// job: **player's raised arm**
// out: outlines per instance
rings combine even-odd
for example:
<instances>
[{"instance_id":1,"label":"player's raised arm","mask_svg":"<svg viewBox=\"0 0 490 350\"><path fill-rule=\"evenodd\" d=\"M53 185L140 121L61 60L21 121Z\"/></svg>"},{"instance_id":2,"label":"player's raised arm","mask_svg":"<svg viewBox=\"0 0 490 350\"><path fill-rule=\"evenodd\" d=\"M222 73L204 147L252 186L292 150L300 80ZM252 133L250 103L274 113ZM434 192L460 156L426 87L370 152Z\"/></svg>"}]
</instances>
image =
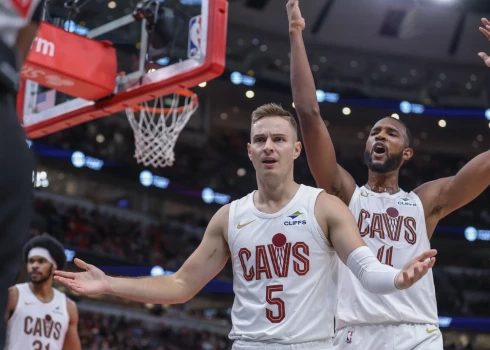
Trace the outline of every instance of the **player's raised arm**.
<instances>
[{"instance_id":1,"label":"player's raised arm","mask_svg":"<svg viewBox=\"0 0 490 350\"><path fill-rule=\"evenodd\" d=\"M434 264L437 251L433 249L429 250L407 262L401 271L380 263L361 238L354 218L346 205L337 198L322 192L318 197L315 207L315 216L320 226L329 238L341 260L359 280L365 289L372 293L381 294L386 294L394 292L398 289L404 289L408 288L421 279Z\"/></svg>"},{"instance_id":2,"label":"player's raised arm","mask_svg":"<svg viewBox=\"0 0 490 350\"><path fill-rule=\"evenodd\" d=\"M474 158L469 162L455 175L451 177L442 178L422 185L413 191L420 197L424 207L425 215L427 219L428 230L430 227L430 234L438 221L452 212L465 205L474 199L484 191L490 184L490 151L487 151Z\"/></svg>"},{"instance_id":3,"label":"player's raised arm","mask_svg":"<svg viewBox=\"0 0 490 350\"><path fill-rule=\"evenodd\" d=\"M298 0L289 0L287 4L291 50L291 85L295 107L299 120L309 166L318 187L323 188L328 193L340 197L345 203L349 202L355 189L355 183L351 175L337 164L335 152L329 133L321 117L316 95L316 89L305 48L302 33L305 27L305 21L302 16L299 7Z\"/></svg>"},{"instance_id":4,"label":"player's raised arm","mask_svg":"<svg viewBox=\"0 0 490 350\"><path fill-rule=\"evenodd\" d=\"M117 278L106 276L101 270L78 259L75 259L75 264L86 271L77 273L56 271L55 279L64 284L77 293L89 295L108 294L140 302L159 304L174 304L186 302L196 294L213 278L222 270L230 254L229 249L224 237L228 224L229 205L223 207L214 215L209 224L200 245L175 274L166 276L135 278Z\"/></svg>"}]
</instances>

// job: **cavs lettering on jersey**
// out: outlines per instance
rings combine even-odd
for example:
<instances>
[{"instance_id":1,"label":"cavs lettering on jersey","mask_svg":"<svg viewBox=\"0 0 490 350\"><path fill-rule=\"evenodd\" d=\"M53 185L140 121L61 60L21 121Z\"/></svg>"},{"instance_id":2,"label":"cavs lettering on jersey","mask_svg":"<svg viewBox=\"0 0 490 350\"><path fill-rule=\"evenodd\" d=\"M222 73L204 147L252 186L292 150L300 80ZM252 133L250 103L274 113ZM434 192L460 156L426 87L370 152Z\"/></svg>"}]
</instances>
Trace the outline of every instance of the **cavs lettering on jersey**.
<instances>
[{"instance_id":1,"label":"cavs lettering on jersey","mask_svg":"<svg viewBox=\"0 0 490 350\"><path fill-rule=\"evenodd\" d=\"M66 295L54 289L54 298L48 303L42 303L32 292L28 283L15 285L19 292L19 297L14 312L8 322L7 327L7 344L5 350L59 350L63 349L63 345L69 322L69 317L66 304L67 304Z\"/></svg>"},{"instance_id":2,"label":"cavs lettering on jersey","mask_svg":"<svg viewBox=\"0 0 490 350\"><path fill-rule=\"evenodd\" d=\"M233 268L235 298L231 314L233 326L230 335L231 339L249 341L281 343L285 344L323 340L334 336L333 321L337 288L336 277L338 259L334 250L330 247L315 218L314 213L315 202L321 190L301 185L294 197L282 210L273 214L266 214L257 210L253 201L253 192L230 205L228 239Z\"/></svg>"},{"instance_id":3,"label":"cavs lettering on jersey","mask_svg":"<svg viewBox=\"0 0 490 350\"><path fill-rule=\"evenodd\" d=\"M351 211L357 221L360 233L366 244L373 252L381 262L399 269L410 259L429 249L430 245L427 233L423 206L418 196L412 192L408 193L401 190L397 194L376 193L362 187L356 189L349 205ZM408 323L429 324L438 325L437 309L432 270L411 288L388 295L377 295L366 291L351 272L341 264L339 272L339 297L336 318L338 329L351 325Z\"/></svg>"}]
</instances>

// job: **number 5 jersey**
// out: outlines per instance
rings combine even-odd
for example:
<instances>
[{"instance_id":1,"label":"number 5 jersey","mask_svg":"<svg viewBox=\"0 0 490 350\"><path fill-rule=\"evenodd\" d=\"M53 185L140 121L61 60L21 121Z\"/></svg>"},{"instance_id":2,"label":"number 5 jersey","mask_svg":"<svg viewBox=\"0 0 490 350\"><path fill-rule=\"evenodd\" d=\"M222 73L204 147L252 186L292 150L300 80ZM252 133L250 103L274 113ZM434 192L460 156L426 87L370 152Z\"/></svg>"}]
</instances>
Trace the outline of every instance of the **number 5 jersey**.
<instances>
[{"instance_id":1,"label":"number 5 jersey","mask_svg":"<svg viewBox=\"0 0 490 350\"><path fill-rule=\"evenodd\" d=\"M228 240L233 268L235 298L231 315L233 325L230 335L230 339L257 342L270 342L288 344L324 340L334 336L334 314L337 297L337 270L339 261L334 249L329 244L314 216L315 201L322 190L301 185L292 200L281 210L273 214L266 214L257 210L254 204L253 193L231 203L229 217Z\"/></svg>"}]
</instances>

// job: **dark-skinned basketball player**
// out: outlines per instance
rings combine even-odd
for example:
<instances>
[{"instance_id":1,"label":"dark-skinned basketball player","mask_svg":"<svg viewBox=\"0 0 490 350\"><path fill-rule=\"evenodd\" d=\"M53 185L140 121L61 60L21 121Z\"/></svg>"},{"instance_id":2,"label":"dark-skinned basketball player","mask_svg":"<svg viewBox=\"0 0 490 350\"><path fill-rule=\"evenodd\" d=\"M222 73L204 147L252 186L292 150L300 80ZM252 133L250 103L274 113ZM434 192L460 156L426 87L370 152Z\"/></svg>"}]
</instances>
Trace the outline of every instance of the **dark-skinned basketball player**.
<instances>
[{"instance_id":1,"label":"dark-skinned basketball player","mask_svg":"<svg viewBox=\"0 0 490 350\"><path fill-rule=\"evenodd\" d=\"M369 173L367 183L360 187L356 185L352 176L337 164L334 147L328 131L321 117L314 83L302 37L306 22L302 17L297 0L290 0L287 5L291 51L291 84L295 106L299 119L309 165L318 187L338 197L348 205L356 220L361 235L367 245L382 263L396 267L411 256L416 256L430 247L430 239L439 220L473 200L486 189L490 182L490 151L476 156L454 176L439 179L422 185L409 194L398 187L399 168L413 156L411 145L412 139L408 128L400 121L391 117L381 119L373 127L367 140L364 158ZM354 350L377 349L391 350L400 349L443 350L442 335L438 328L438 316L433 277L431 271L413 288L388 295L376 295L363 289L348 270L340 266L339 277L339 296L336 315L336 329L334 345L337 349L350 349ZM484 60L489 57L480 54ZM490 31L486 33L490 39Z\"/></svg>"},{"instance_id":2,"label":"dark-skinned basketball player","mask_svg":"<svg viewBox=\"0 0 490 350\"><path fill-rule=\"evenodd\" d=\"M25 246L23 254L27 269L29 282L15 285L9 289L9 301L5 317L7 321L7 341L5 350L31 349L36 350L80 350L81 346L78 334L78 313L76 304L62 293L53 287L54 270L63 268L66 262L64 248L57 240L46 234L32 238Z\"/></svg>"}]
</instances>

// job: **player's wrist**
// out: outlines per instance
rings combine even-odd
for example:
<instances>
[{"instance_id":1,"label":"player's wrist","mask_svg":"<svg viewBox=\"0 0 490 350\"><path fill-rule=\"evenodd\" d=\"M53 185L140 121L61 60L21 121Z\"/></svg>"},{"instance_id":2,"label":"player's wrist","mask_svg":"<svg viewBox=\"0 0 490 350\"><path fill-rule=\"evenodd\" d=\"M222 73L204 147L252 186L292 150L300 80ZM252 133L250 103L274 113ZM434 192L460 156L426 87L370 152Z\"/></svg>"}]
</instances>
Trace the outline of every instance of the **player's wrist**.
<instances>
[{"instance_id":1,"label":"player's wrist","mask_svg":"<svg viewBox=\"0 0 490 350\"><path fill-rule=\"evenodd\" d=\"M398 290L402 290L406 288L403 287L403 285L402 270L400 270L396 275L394 281L394 285Z\"/></svg>"}]
</instances>

